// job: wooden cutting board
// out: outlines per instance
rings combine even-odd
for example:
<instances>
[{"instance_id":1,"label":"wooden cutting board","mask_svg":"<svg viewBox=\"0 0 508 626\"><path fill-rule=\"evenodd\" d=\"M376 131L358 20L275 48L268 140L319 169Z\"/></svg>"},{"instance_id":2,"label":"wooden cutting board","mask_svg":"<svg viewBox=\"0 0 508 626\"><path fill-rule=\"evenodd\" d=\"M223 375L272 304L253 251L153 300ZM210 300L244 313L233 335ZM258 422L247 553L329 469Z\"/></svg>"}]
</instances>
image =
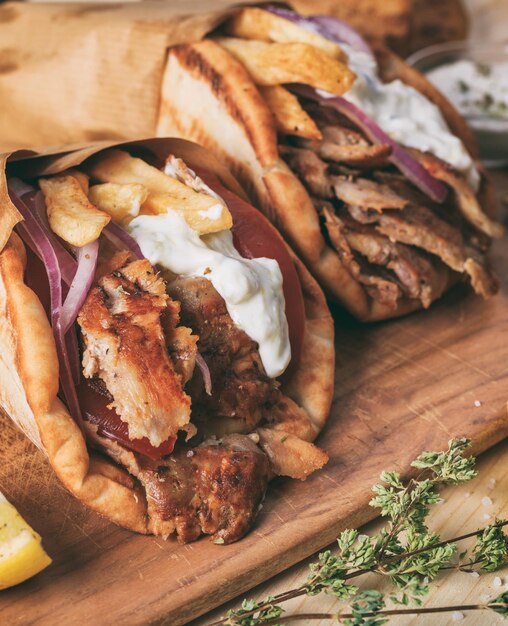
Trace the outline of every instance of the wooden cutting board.
<instances>
[{"instance_id":1,"label":"wooden cutting board","mask_svg":"<svg viewBox=\"0 0 508 626\"><path fill-rule=\"evenodd\" d=\"M124 626L154 624L177 626L221 604L330 543L342 528L360 525L376 516L369 506L370 488L383 469L397 469L407 474L410 461L423 450L443 448L452 436L471 436L476 451L484 450L508 435L508 238L496 244L492 258L502 279L501 294L487 303L471 295L466 288L458 287L430 310L400 320L366 327L337 312L337 354L336 395L328 425L319 442L330 453L330 464L305 482L279 480L273 483L256 525L248 537L230 546L215 545L206 539L184 546L157 538L138 536L116 527L83 508L58 483L41 454L2 417L0 421L0 488L44 538L44 545L54 560L53 565L33 580L0 594L0 624L68 626L74 624L109 625L115 623Z\"/></svg>"}]
</instances>

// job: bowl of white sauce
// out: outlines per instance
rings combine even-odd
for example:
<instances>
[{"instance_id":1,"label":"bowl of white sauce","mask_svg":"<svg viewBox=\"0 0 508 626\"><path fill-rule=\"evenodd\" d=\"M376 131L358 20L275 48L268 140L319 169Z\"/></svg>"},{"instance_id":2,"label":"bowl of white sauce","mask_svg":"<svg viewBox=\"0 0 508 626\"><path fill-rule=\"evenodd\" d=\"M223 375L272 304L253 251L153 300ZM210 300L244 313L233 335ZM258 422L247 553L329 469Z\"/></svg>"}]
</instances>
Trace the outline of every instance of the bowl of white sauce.
<instances>
[{"instance_id":1,"label":"bowl of white sauce","mask_svg":"<svg viewBox=\"0 0 508 626\"><path fill-rule=\"evenodd\" d=\"M428 47L415 53L409 57L408 62L425 75L456 107L465 118L476 134L482 159L490 166L499 165L508 163L508 43L492 45L475 45L464 42L453 42Z\"/></svg>"}]
</instances>

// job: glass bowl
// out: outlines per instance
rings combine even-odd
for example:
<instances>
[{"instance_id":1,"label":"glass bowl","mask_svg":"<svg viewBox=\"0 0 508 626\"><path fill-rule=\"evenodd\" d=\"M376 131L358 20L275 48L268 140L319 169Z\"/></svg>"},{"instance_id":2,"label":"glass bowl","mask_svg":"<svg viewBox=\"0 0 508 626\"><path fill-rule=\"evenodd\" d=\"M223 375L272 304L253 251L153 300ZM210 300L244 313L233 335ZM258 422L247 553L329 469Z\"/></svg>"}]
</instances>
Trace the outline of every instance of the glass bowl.
<instances>
[{"instance_id":1,"label":"glass bowl","mask_svg":"<svg viewBox=\"0 0 508 626\"><path fill-rule=\"evenodd\" d=\"M479 45L466 42L449 42L428 47L416 52L408 58L407 62L426 75L432 70L461 61L471 61L482 67L487 67L506 63L506 72L508 81L508 42L491 45ZM500 117L480 111L474 112L460 111L475 133L479 146L481 158L489 166L499 166L508 164L508 90L502 100L506 102L507 111ZM461 79L461 74L450 75L450 80L457 81ZM446 92L446 86L442 91Z\"/></svg>"}]
</instances>

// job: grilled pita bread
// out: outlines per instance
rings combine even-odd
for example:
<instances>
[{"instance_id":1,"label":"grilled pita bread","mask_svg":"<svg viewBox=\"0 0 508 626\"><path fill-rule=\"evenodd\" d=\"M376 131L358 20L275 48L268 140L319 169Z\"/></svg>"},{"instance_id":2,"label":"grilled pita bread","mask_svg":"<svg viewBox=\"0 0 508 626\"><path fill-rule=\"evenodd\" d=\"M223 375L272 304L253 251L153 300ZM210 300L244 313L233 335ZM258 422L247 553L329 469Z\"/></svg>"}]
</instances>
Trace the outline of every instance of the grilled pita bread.
<instances>
[{"instance_id":1,"label":"grilled pita bread","mask_svg":"<svg viewBox=\"0 0 508 626\"><path fill-rule=\"evenodd\" d=\"M0 255L0 393L0 407L46 455L56 474L67 489L85 505L123 527L142 533L155 532L150 520L145 493L138 482L124 469L87 446L83 433L58 396L58 360L52 331L42 304L36 295L24 282L24 272L27 260L24 244L13 231ZM333 395L335 358L333 322L322 291L300 261L294 257L304 296L306 320L300 367L282 387L283 392L305 410L309 420L306 439L312 441L323 428L328 415Z\"/></svg>"},{"instance_id":2,"label":"grilled pita bread","mask_svg":"<svg viewBox=\"0 0 508 626\"><path fill-rule=\"evenodd\" d=\"M204 40L197 43L177 46L170 49L164 77L157 133L161 136L174 135L190 139L209 148L225 162L242 183L255 202L283 233L331 298L340 303L360 320L371 321L403 315L421 307L420 300L401 298L395 308L371 298L346 268L335 251L325 240L321 230L318 212L304 186L280 156L277 141L277 131L274 119L244 67L225 50L213 40ZM463 142L474 157L477 153L472 133L456 110L424 77L383 47L377 54L382 78L387 81L399 78L417 89L439 106L450 128ZM486 213L492 215L494 209L489 181L484 175L480 196ZM459 276L444 266L440 268L442 282L448 288L459 280Z\"/></svg>"}]
</instances>

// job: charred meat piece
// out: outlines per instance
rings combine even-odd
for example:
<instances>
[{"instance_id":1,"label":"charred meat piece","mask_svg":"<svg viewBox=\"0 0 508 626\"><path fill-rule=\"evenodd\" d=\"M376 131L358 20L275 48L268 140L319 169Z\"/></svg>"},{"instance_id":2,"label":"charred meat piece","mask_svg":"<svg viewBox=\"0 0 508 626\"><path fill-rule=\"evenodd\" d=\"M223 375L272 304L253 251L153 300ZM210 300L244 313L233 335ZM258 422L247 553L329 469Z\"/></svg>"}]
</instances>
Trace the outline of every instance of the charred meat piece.
<instances>
[{"instance_id":1,"label":"charred meat piece","mask_svg":"<svg viewBox=\"0 0 508 626\"><path fill-rule=\"evenodd\" d=\"M280 146L280 153L288 165L299 177L312 194L320 198L329 199L333 198L333 189L328 170L328 167L313 150L286 146Z\"/></svg>"},{"instance_id":2,"label":"charred meat piece","mask_svg":"<svg viewBox=\"0 0 508 626\"><path fill-rule=\"evenodd\" d=\"M471 277L474 290L485 297L490 297L498 291L498 284L496 279L489 270L485 257L475 249L465 243L460 231L438 217L428 208L421 206L408 205L404 211L385 211L381 213L362 209L356 206L348 206L348 210L354 219L361 223L368 224L375 224L378 231L395 241L418 247L438 257L454 271L467 274Z\"/></svg>"},{"instance_id":3,"label":"charred meat piece","mask_svg":"<svg viewBox=\"0 0 508 626\"><path fill-rule=\"evenodd\" d=\"M162 325L166 339L166 343L174 368L181 377L183 386L192 378L196 363L198 336L193 334L191 329L185 326L179 326L180 312L180 303L172 299L168 298L168 305L161 318Z\"/></svg>"},{"instance_id":4,"label":"charred meat piece","mask_svg":"<svg viewBox=\"0 0 508 626\"><path fill-rule=\"evenodd\" d=\"M423 308L428 308L434 300L441 296L447 284L447 275L441 271L443 267L441 263L423 251L416 248L395 242L377 232L373 226L359 224L347 216L341 216L345 223L345 236L348 243L353 250L359 253L372 264L383 266L390 270L395 274L404 293L407 297L421 300Z\"/></svg>"},{"instance_id":5,"label":"charred meat piece","mask_svg":"<svg viewBox=\"0 0 508 626\"><path fill-rule=\"evenodd\" d=\"M338 126L348 128L355 130L352 123L344 116L335 109L317 102L303 98L301 98L300 101L303 107L312 118L320 130L328 126Z\"/></svg>"},{"instance_id":6,"label":"charred meat piece","mask_svg":"<svg viewBox=\"0 0 508 626\"><path fill-rule=\"evenodd\" d=\"M86 422L87 436L95 446L104 452L139 481L146 497L148 518L148 530L154 534L166 538L175 532L182 543L194 541L202 534L212 534L214 539L223 539L226 544L241 538L250 528L265 494L268 481L271 475L267 457L251 438L258 436L233 435L220 440L212 439L195 448L179 442L172 455L160 461L155 461L126 449L120 444L98 434L95 427Z\"/></svg>"},{"instance_id":7,"label":"charred meat piece","mask_svg":"<svg viewBox=\"0 0 508 626\"><path fill-rule=\"evenodd\" d=\"M147 437L152 445L157 447L190 421L190 398L183 392L181 376L177 373L168 353L165 336L161 324L161 315L173 315L175 327L178 322L177 311L169 308L170 300L166 294L164 281L156 275L147 260L133 262L101 278L97 286L92 288L80 312L78 319L84 341L83 373L86 378L97 376L102 379L113 398L112 406L127 425L130 439Z\"/></svg>"},{"instance_id":8,"label":"charred meat piece","mask_svg":"<svg viewBox=\"0 0 508 626\"><path fill-rule=\"evenodd\" d=\"M409 149L410 153L436 178L442 181L452 188L459 208L465 218L474 226L479 230L491 237L497 238L502 237L504 230L502 225L490 219L483 211L475 194L464 177L453 169L454 168L434 155L414 149Z\"/></svg>"},{"instance_id":9,"label":"charred meat piece","mask_svg":"<svg viewBox=\"0 0 508 626\"><path fill-rule=\"evenodd\" d=\"M404 209L408 204L408 200L398 194L389 186L364 178L358 178L355 180L350 180L344 177L333 177L333 187L336 195L340 200L346 204L360 207L367 210L373 210L380 212L389 209Z\"/></svg>"},{"instance_id":10,"label":"charred meat piece","mask_svg":"<svg viewBox=\"0 0 508 626\"><path fill-rule=\"evenodd\" d=\"M275 474L282 476L287 476L296 479L305 480L310 474L324 466L328 460L328 455L322 450L313 444L294 435L270 428L262 428L257 429L260 439L260 446L269 458L271 467Z\"/></svg>"},{"instance_id":11,"label":"charred meat piece","mask_svg":"<svg viewBox=\"0 0 508 626\"><path fill-rule=\"evenodd\" d=\"M251 432L262 419L264 409L271 406L279 398L277 383L266 375L258 351L257 344L235 325L226 308L224 301L209 281L203 278L179 278L168 284L169 295L181 303L181 321L199 336L198 348L209 368L212 381L212 396L207 395L200 373L196 372L188 387L193 403L193 419L205 433L219 435L229 432ZM218 420L222 422L223 432L218 432Z\"/></svg>"},{"instance_id":12,"label":"charred meat piece","mask_svg":"<svg viewBox=\"0 0 508 626\"><path fill-rule=\"evenodd\" d=\"M345 225L341 218L330 209L325 207L323 213L329 239L348 271L359 283L363 284L368 294L374 299L390 307L395 310L398 300L402 295L402 291L397 283L394 275L390 275L390 272L384 272L381 276L381 271L355 255L347 239Z\"/></svg>"},{"instance_id":13,"label":"charred meat piece","mask_svg":"<svg viewBox=\"0 0 508 626\"><path fill-rule=\"evenodd\" d=\"M347 164L355 167L371 169L388 165L392 151L391 146L384 144L371 144L359 133L347 127L322 125L321 130L323 137L321 141L300 139L296 140L299 146L313 150L324 160Z\"/></svg>"},{"instance_id":14,"label":"charred meat piece","mask_svg":"<svg viewBox=\"0 0 508 626\"><path fill-rule=\"evenodd\" d=\"M203 533L211 535L215 540L221 539L226 543L231 543L241 538L249 529L264 497L269 477L269 466L267 457L248 437L243 436L243 445L239 445L238 440L240 436L236 435L231 446L227 438L195 448L180 450L164 461L157 464L142 459L137 476L146 489L151 531L158 535L167 536L176 531L179 540L183 542L193 541Z\"/></svg>"},{"instance_id":15,"label":"charred meat piece","mask_svg":"<svg viewBox=\"0 0 508 626\"><path fill-rule=\"evenodd\" d=\"M376 300L394 310L396 310L398 300L403 296L403 291L392 273L381 268L370 265L360 258L358 262L361 269L358 279L360 283L364 285L366 291L372 299Z\"/></svg>"}]
</instances>

